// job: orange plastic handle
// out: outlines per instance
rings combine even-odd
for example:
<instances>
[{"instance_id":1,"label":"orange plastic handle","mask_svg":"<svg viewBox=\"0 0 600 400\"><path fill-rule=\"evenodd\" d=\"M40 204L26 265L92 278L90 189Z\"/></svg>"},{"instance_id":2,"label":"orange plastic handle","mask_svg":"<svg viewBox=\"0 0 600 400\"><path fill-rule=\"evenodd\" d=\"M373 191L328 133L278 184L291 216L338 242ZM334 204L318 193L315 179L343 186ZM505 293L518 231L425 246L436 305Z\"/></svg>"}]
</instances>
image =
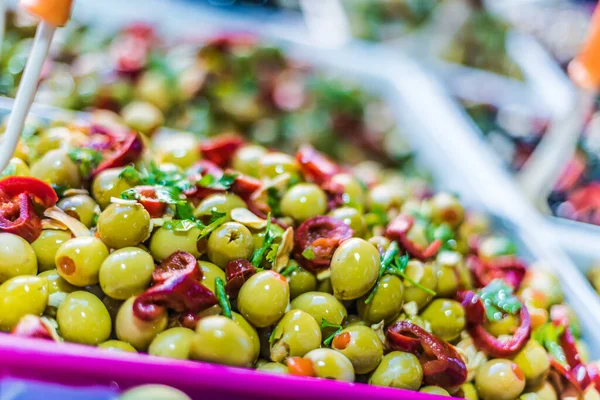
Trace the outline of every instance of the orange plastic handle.
<instances>
[{"instance_id":1,"label":"orange plastic handle","mask_svg":"<svg viewBox=\"0 0 600 400\"><path fill-rule=\"evenodd\" d=\"M69 20L71 12L73 0L20 0L20 6L22 7L30 13L36 16L50 24L57 27L60 26L64 26Z\"/></svg>"},{"instance_id":2,"label":"orange plastic handle","mask_svg":"<svg viewBox=\"0 0 600 400\"><path fill-rule=\"evenodd\" d=\"M569 65L568 69L569 75L574 82L583 88L595 90L600 89L600 6L597 6L594 12L589 29L587 38L582 48L579 53Z\"/></svg>"}]
</instances>

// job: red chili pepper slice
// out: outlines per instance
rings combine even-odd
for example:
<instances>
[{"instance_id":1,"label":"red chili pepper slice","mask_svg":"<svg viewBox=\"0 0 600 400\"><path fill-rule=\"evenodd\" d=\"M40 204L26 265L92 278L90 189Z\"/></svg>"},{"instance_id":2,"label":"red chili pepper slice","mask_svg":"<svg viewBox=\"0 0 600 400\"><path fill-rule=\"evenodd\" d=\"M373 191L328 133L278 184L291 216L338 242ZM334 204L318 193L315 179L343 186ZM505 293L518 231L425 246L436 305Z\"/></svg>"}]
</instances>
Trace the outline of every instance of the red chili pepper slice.
<instances>
[{"instance_id":1,"label":"red chili pepper slice","mask_svg":"<svg viewBox=\"0 0 600 400\"><path fill-rule=\"evenodd\" d=\"M468 290L464 290L458 292L455 299L460 302L464 309L465 313L468 323L473 324L483 324L485 317L485 308L479 296L475 292Z\"/></svg>"},{"instance_id":2,"label":"red chili pepper slice","mask_svg":"<svg viewBox=\"0 0 600 400\"><path fill-rule=\"evenodd\" d=\"M202 160L195 163L190 169L195 172L188 177L188 180L193 183L200 181L204 175L212 175L215 179L219 179L223 176L224 172L221 168L211 161L207 160ZM187 198L201 200L213 194L224 192L218 189L208 188L196 184L190 189L183 191Z\"/></svg>"},{"instance_id":3,"label":"red chili pepper slice","mask_svg":"<svg viewBox=\"0 0 600 400\"><path fill-rule=\"evenodd\" d=\"M201 270L198 266L197 260L195 258L192 254L182 251L176 251L161 262L161 264L157 266L153 272L152 277L153 285L161 284L175 276L188 276L196 281L200 281L203 275Z\"/></svg>"},{"instance_id":4,"label":"red chili pepper slice","mask_svg":"<svg viewBox=\"0 0 600 400\"><path fill-rule=\"evenodd\" d=\"M41 219L35 212L34 208L30 199L27 194L23 193L11 200L3 201L0 207L0 231L11 233L19 236L31 243L37 239L41 233L42 229Z\"/></svg>"},{"instance_id":5,"label":"red chili pepper slice","mask_svg":"<svg viewBox=\"0 0 600 400\"><path fill-rule=\"evenodd\" d=\"M562 364L553 358L550 358L550 365L558 374L564 378L580 393L584 392L587 388L593 381L589 375L589 366L587 367L582 364L578 366L574 369L570 369L570 368Z\"/></svg>"},{"instance_id":6,"label":"red chili pepper slice","mask_svg":"<svg viewBox=\"0 0 600 400\"><path fill-rule=\"evenodd\" d=\"M130 131L123 135L111 134L110 143L110 150L107 150L104 159L92 174L92 177L105 170L111 168L122 167L138 160L142 153L143 149L143 142L137 133L133 131Z\"/></svg>"},{"instance_id":7,"label":"red chili pepper slice","mask_svg":"<svg viewBox=\"0 0 600 400\"><path fill-rule=\"evenodd\" d=\"M479 287L485 286L495 279L502 279L508 284L518 290L527 272L527 265L521 260L514 256L504 256L485 262L475 255L470 255L466 261L467 265L471 270L477 281Z\"/></svg>"},{"instance_id":8,"label":"red chili pepper slice","mask_svg":"<svg viewBox=\"0 0 600 400\"><path fill-rule=\"evenodd\" d=\"M167 207L167 204L159 200L156 194L155 188L152 186L138 186L133 189L139 194L139 201L142 205L148 212L152 218L159 218L164 214Z\"/></svg>"},{"instance_id":9,"label":"red chili pepper slice","mask_svg":"<svg viewBox=\"0 0 600 400\"><path fill-rule=\"evenodd\" d=\"M341 168L335 163L327 157L313 148L312 146L304 145L296 152L296 159L300 166L306 180L320 185L326 182L341 171Z\"/></svg>"},{"instance_id":10,"label":"red chili pepper slice","mask_svg":"<svg viewBox=\"0 0 600 400\"><path fill-rule=\"evenodd\" d=\"M237 173L237 176L230 189L231 191L239 196L243 199L247 201L249 200L251 195L262 186L262 182L258 179L245 175ZM235 173L235 171L226 171L228 172Z\"/></svg>"},{"instance_id":11,"label":"red chili pepper slice","mask_svg":"<svg viewBox=\"0 0 600 400\"><path fill-rule=\"evenodd\" d=\"M592 383L592 380L576 346L576 341L570 329L567 324L563 333L560 338L560 344L564 352L567 363L569 365L569 369L564 371L559 371L572 383L573 383L578 390L583 391ZM565 375L565 371L568 373Z\"/></svg>"},{"instance_id":12,"label":"red chili pepper slice","mask_svg":"<svg viewBox=\"0 0 600 400\"><path fill-rule=\"evenodd\" d=\"M400 214L388 224L385 234L390 240L394 240L400 243L409 255L419 260L424 261L436 255L441 247L442 243L440 240L436 240L431 243L424 249L418 244L407 237L408 233L414 224L414 218L408 215Z\"/></svg>"},{"instance_id":13,"label":"red chili pepper slice","mask_svg":"<svg viewBox=\"0 0 600 400\"><path fill-rule=\"evenodd\" d=\"M48 328L42 321L40 317L32 315L27 315L21 318L10 334L21 337L43 339L48 340L55 341L55 339L51 333Z\"/></svg>"},{"instance_id":14,"label":"red chili pepper slice","mask_svg":"<svg viewBox=\"0 0 600 400\"><path fill-rule=\"evenodd\" d=\"M228 263L225 268L226 278L226 282L225 289L228 295L233 298L236 298L243 284L258 271L248 260L242 259L238 260L234 260Z\"/></svg>"},{"instance_id":15,"label":"red chili pepper slice","mask_svg":"<svg viewBox=\"0 0 600 400\"><path fill-rule=\"evenodd\" d=\"M199 148L204 158L223 168L229 165L236 151L245 143L244 139L237 135L233 134L224 134L211 139L207 139L200 144Z\"/></svg>"},{"instance_id":16,"label":"red chili pepper slice","mask_svg":"<svg viewBox=\"0 0 600 400\"><path fill-rule=\"evenodd\" d=\"M465 382L467 378L467 367L454 347L414 324L408 321L400 321L387 329L387 338L391 347L396 350L410 352L418 356L423 368L423 379L425 384L430 385L436 385L448 389L456 388Z\"/></svg>"},{"instance_id":17,"label":"red chili pepper slice","mask_svg":"<svg viewBox=\"0 0 600 400\"><path fill-rule=\"evenodd\" d=\"M13 198L23 193L27 194L35 201L41 204L45 208L49 208L55 205L58 200L58 197L52 187L45 182L33 177L9 176L0 180L0 195L3 198Z\"/></svg>"},{"instance_id":18,"label":"red chili pepper slice","mask_svg":"<svg viewBox=\"0 0 600 400\"><path fill-rule=\"evenodd\" d=\"M342 241L351 238L353 234L352 229L342 221L336 219L328 216L319 216L307 220L300 225L297 229L294 236L294 252L296 260L305 268L313 272L320 271L329 267L330 262L334 252ZM314 259L307 259L303 253L310 247L315 255Z\"/></svg>"},{"instance_id":19,"label":"red chili pepper slice","mask_svg":"<svg viewBox=\"0 0 600 400\"><path fill-rule=\"evenodd\" d=\"M186 312L197 313L218 303L216 296L207 288L194 279L186 275L178 276L176 275L161 284L151 288L136 298L133 305L133 312L136 317L146 321L151 321L157 318L167 308L171 309L178 312Z\"/></svg>"}]
</instances>

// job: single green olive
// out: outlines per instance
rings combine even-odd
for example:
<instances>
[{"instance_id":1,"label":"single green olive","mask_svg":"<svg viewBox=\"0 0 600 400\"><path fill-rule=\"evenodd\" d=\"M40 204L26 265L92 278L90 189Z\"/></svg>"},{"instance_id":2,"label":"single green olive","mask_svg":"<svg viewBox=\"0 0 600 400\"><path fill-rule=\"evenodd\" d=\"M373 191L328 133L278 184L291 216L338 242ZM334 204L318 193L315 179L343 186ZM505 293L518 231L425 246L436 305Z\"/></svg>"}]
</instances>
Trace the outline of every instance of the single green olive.
<instances>
[{"instance_id":1,"label":"single green olive","mask_svg":"<svg viewBox=\"0 0 600 400\"><path fill-rule=\"evenodd\" d=\"M39 271L43 271L54 270L56 267L55 260L55 256L59 247L64 243L72 238L70 231L47 229L42 231L39 237L31 245L36 255Z\"/></svg>"},{"instance_id":2,"label":"single green olive","mask_svg":"<svg viewBox=\"0 0 600 400\"><path fill-rule=\"evenodd\" d=\"M261 156L258 163L258 176L261 178L274 178L279 175L286 173L294 175L298 173L299 168L293 157L284 153L273 152Z\"/></svg>"},{"instance_id":3,"label":"single green olive","mask_svg":"<svg viewBox=\"0 0 600 400\"><path fill-rule=\"evenodd\" d=\"M360 325L348 326L335 336L331 344L332 349L336 350L345 355L351 362L357 374L364 374L369 373L375 369L381 361L383 356L383 344L373 329L369 327Z\"/></svg>"},{"instance_id":4,"label":"single green olive","mask_svg":"<svg viewBox=\"0 0 600 400\"><path fill-rule=\"evenodd\" d=\"M421 286L429 289L435 291L437 284L437 278L433 266L429 263L424 264L416 260L412 260L408 262L405 274L413 281L417 282ZM431 301L433 296L419 287L414 285L407 280L404 280L404 303L415 302L418 308L421 309Z\"/></svg>"},{"instance_id":5,"label":"single green olive","mask_svg":"<svg viewBox=\"0 0 600 400\"><path fill-rule=\"evenodd\" d=\"M57 313L57 320L62 337L67 341L91 345L97 345L109 339L112 328L112 324L110 316L105 306L100 299L92 294L84 291L79 291L69 294L59 307Z\"/></svg>"},{"instance_id":6,"label":"single green olive","mask_svg":"<svg viewBox=\"0 0 600 400\"><path fill-rule=\"evenodd\" d=\"M218 277L222 279L225 283L226 279L225 272L215 264L205 261L199 261L199 265L201 270L203 274L201 283L208 288L211 292L215 293L215 279Z\"/></svg>"},{"instance_id":7,"label":"single green olive","mask_svg":"<svg viewBox=\"0 0 600 400\"><path fill-rule=\"evenodd\" d=\"M151 253L155 260L160 262L168 257L176 251L185 251L197 258L203 253L204 241L198 239L201 230L195 226L186 231L177 231L164 227L155 230L151 237L149 247Z\"/></svg>"},{"instance_id":8,"label":"single green olive","mask_svg":"<svg viewBox=\"0 0 600 400\"><path fill-rule=\"evenodd\" d=\"M354 232L354 237L362 237L366 234L367 227L365 219L362 213L358 209L351 207L343 207L332 210L328 215L342 221L351 228ZM369 240L370 244L372 242Z\"/></svg>"},{"instance_id":9,"label":"single green olive","mask_svg":"<svg viewBox=\"0 0 600 400\"><path fill-rule=\"evenodd\" d=\"M134 130L142 133L148 135L156 129L164 124L164 117L162 111L157 107L150 103L146 102L135 101L128 104L122 109L121 114L125 123Z\"/></svg>"},{"instance_id":10,"label":"single green olive","mask_svg":"<svg viewBox=\"0 0 600 400\"><path fill-rule=\"evenodd\" d=\"M461 385L461 390L463 394L464 399L471 400L479 400L479 399L476 388L475 387L472 383L465 383Z\"/></svg>"},{"instance_id":11,"label":"single green olive","mask_svg":"<svg viewBox=\"0 0 600 400\"><path fill-rule=\"evenodd\" d=\"M398 351L393 351L384 356L381 362L369 379L369 384L397 388L406 389L416 391L421 386L423 378L423 369L417 357L412 354Z\"/></svg>"},{"instance_id":12,"label":"single green olive","mask_svg":"<svg viewBox=\"0 0 600 400\"><path fill-rule=\"evenodd\" d=\"M148 349L148 354L152 355L185 360L189 359L191 345L194 335L194 331L190 329L181 327L177 327L168 329L158 334L151 343Z\"/></svg>"},{"instance_id":13,"label":"single green olive","mask_svg":"<svg viewBox=\"0 0 600 400\"><path fill-rule=\"evenodd\" d=\"M355 299L369 292L376 282L379 274L380 264L380 254L376 247L364 240L359 238L352 238L342 242L333 255L330 268L331 274L330 278L335 297L342 300L350 300Z\"/></svg>"},{"instance_id":14,"label":"single green olive","mask_svg":"<svg viewBox=\"0 0 600 400\"><path fill-rule=\"evenodd\" d=\"M541 385L535 388L527 393L522 394L519 398L519 400L558 400L558 397L554 388L550 382L544 381ZM582 397L587 400L588 400L587 393ZM598 397L591 397L589 400L593 399Z\"/></svg>"},{"instance_id":15,"label":"single green olive","mask_svg":"<svg viewBox=\"0 0 600 400\"><path fill-rule=\"evenodd\" d=\"M451 397L451 395L444 389L438 386L423 386L419 391L419 392L424 393L437 395L438 396Z\"/></svg>"},{"instance_id":16,"label":"single green olive","mask_svg":"<svg viewBox=\"0 0 600 400\"><path fill-rule=\"evenodd\" d=\"M48 284L45 278L34 276L17 276L6 281L0 285L0 331L8 331L14 328L22 317L28 314L39 316L43 313L47 306L48 300Z\"/></svg>"},{"instance_id":17,"label":"single green olive","mask_svg":"<svg viewBox=\"0 0 600 400\"><path fill-rule=\"evenodd\" d=\"M117 314L115 321L115 331L118 339L129 343L138 350L143 351L147 349L150 344L158 334L166 329L168 322L168 315L166 310L158 317L151 321L145 321L136 317L133 312L133 304L136 297L132 297L124 302Z\"/></svg>"},{"instance_id":18,"label":"single green olive","mask_svg":"<svg viewBox=\"0 0 600 400\"><path fill-rule=\"evenodd\" d=\"M137 79L135 87L135 96L141 100L148 101L164 111L168 110L173 105L174 97L173 82L166 74L157 70L149 70L145 72Z\"/></svg>"},{"instance_id":19,"label":"single green olive","mask_svg":"<svg viewBox=\"0 0 600 400\"><path fill-rule=\"evenodd\" d=\"M38 141L35 145L34 148L37 155L41 156L52 150L54 150L66 147L72 139L74 133L68 127L62 126L55 127L52 127L45 129L38 133Z\"/></svg>"},{"instance_id":20,"label":"single green olive","mask_svg":"<svg viewBox=\"0 0 600 400\"><path fill-rule=\"evenodd\" d=\"M294 299L304 293L316 290L317 286L317 280L314 274L303 268L298 266L288 275L288 282L290 289L290 298ZM288 265L289 266L293 264L298 265L295 261L291 260Z\"/></svg>"},{"instance_id":21,"label":"single green olive","mask_svg":"<svg viewBox=\"0 0 600 400\"><path fill-rule=\"evenodd\" d=\"M134 388L127 391L120 396L118 400L192 400L186 394L174 388L168 386L152 384L153 385L145 385Z\"/></svg>"},{"instance_id":22,"label":"single green olive","mask_svg":"<svg viewBox=\"0 0 600 400\"><path fill-rule=\"evenodd\" d=\"M452 341L459 337L466 325L465 310L459 302L448 299L435 299L421 312L421 317L430 323L433 334L446 341Z\"/></svg>"},{"instance_id":23,"label":"single green olive","mask_svg":"<svg viewBox=\"0 0 600 400\"><path fill-rule=\"evenodd\" d=\"M368 205L370 210L386 211L392 208L399 209L402 205L406 197L406 193L403 187L385 183L374 186L370 190L368 196Z\"/></svg>"},{"instance_id":24,"label":"single green olive","mask_svg":"<svg viewBox=\"0 0 600 400\"><path fill-rule=\"evenodd\" d=\"M91 191L94 199L102 209L106 208L111 202L111 197L120 198L121 193L133 187L133 185L123 178L118 177L123 170L123 168L112 168L103 171L98 174L93 181Z\"/></svg>"},{"instance_id":25,"label":"single green olive","mask_svg":"<svg viewBox=\"0 0 600 400\"><path fill-rule=\"evenodd\" d=\"M242 315L232 311L232 317L233 321L237 323L249 336L253 345L254 351L254 356L253 361L257 360L260 354L261 346L260 339L259 335L257 331Z\"/></svg>"},{"instance_id":26,"label":"single green olive","mask_svg":"<svg viewBox=\"0 0 600 400\"><path fill-rule=\"evenodd\" d=\"M342 325L347 316L347 310L341 302L333 296L327 293L319 292L308 292L299 296L291 302L291 309L298 309L310 314L320 325L324 319L331 324ZM330 328L326 328L322 330L323 338L334 332Z\"/></svg>"},{"instance_id":27,"label":"single green olive","mask_svg":"<svg viewBox=\"0 0 600 400\"><path fill-rule=\"evenodd\" d=\"M243 284L239 292L237 302L238 308L243 317L254 326L260 328L271 325L280 319L284 314L289 302L289 286L285 278L281 275L274 271L267 270L258 273L254 275Z\"/></svg>"},{"instance_id":28,"label":"single green olive","mask_svg":"<svg viewBox=\"0 0 600 400\"><path fill-rule=\"evenodd\" d=\"M146 290L150 285L152 274L155 268L154 261L151 255L142 249L134 247L126 247L115 251L108 256L103 262L99 271L99 282L102 289L105 294L116 299L125 300L132 296L138 295Z\"/></svg>"},{"instance_id":29,"label":"single green olive","mask_svg":"<svg viewBox=\"0 0 600 400\"><path fill-rule=\"evenodd\" d=\"M258 177L258 165L263 156L267 155L267 150L263 146L251 144L242 147L236 151L232 160L232 168L246 175Z\"/></svg>"},{"instance_id":30,"label":"single green olive","mask_svg":"<svg viewBox=\"0 0 600 400\"><path fill-rule=\"evenodd\" d=\"M256 370L259 371L267 373L284 374L289 374L289 370L287 366L283 364L274 362L268 362L264 364L257 367Z\"/></svg>"},{"instance_id":31,"label":"single green olive","mask_svg":"<svg viewBox=\"0 0 600 400\"><path fill-rule=\"evenodd\" d=\"M48 288L48 294L51 295L55 293L70 293L81 289L73 285L72 285L62 278L56 269L44 271L38 274L39 277L47 278Z\"/></svg>"},{"instance_id":32,"label":"single green olive","mask_svg":"<svg viewBox=\"0 0 600 400\"><path fill-rule=\"evenodd\" d=\"M564 303L564 297L558 277L551 272L540 269L529 269L521 286L522 289L533 289L535 292L544 294L545 304L539 304L538 307L544 308L548 308L554 305Z\"/></svg>"},{"instance_id":33,"label":"single green olive","mask_svg":"<svg viewBox=\"0 0 600 400\"><path fill-rule=\"evenodd\" d=\"M78 167L69 157L66 151L61 149L56 149L48 152L35 163L31 167L31 175L37 178L57 186L63 186L71 188L77 188L81 186L81 177Z\"/></svg>"},{"instance_id":34,"label":"single green olive","mask_svg":"<svg viewBox=\"0 0 600 400\"><path fill-rule=\"evenodd\" d=\"M208 240L207 247L207 251L209 260L223 269L230 261L240 259L251 259L254 249L254 241L251 232L244 225L234 222L229 222L222 225L213 231Z\"/></svg>"},{"instance_id":35,"label":"single green olive","mask_svg":"<svg viewBox=\"0 0 600 400\"><path fill-rule=\"evenodd\" d=\"M62 199L57 203L57 206L70 215L82 222L86 227L90 228L94 225L96 220L100 213L100 208L96 201L89 196L84 194L76 194L78 195L69 196Z\"/></svg>"},{"instance_id":36,"label":"single green olive","mask_svg":"<svg viewBox=\"0 0 600 400\"><path fill-rule=\"evenodd\" d=\"M479 396L483 400L513 400L517 398L525 388L525 378L524 374L518 365L511 361L504 359L494 359L487 362L482 366L478 370L475 377L475 383Z\"/></svg>"},{"instance_id":37,"label":"single green olive","mask_svg":"<svg viewBox=\"0 0 600 400\"><path fill-rule=\"evenodd\" d=\"M150 235L151 231L150 224L150 216L147 210L139 203L133 204L125 204L113 203L106 208L100 215L97 222L98 233L103 242L110 248L119 249L125 247L135 246L146 240Z\"/></svg>"},{"instance_id":38,"label":"single green olive","mask_svg":"<svg viewBox=\"0 0 600 400\"><path fill-rule=\"evenodd\" d=\"M312 350L303 357L312 361L314 372L316 377L349 382L353 382L355 378L355 372L351 362L346 356L337 351L325 348Z\"/></svg>"},{"instance_id":39,"label":"single green olive","mask_svg":"<svg viewBox=\"0 0 600 400\"><path fill-rule=\"evenodd\" d=\"M280 205L283 215L293 218L296 222L301 222L314 217L325 214L327 207L327 197L324 191L318 185L310 183L298 183L290 188L282 197Z\"/></svg>"},{"instance_id":40,"label":"single green olive","mask_svg":"<svg viewBox=\"0 0 600 400\"><path fill-rule=\"evenodd\" d=\"M210 217L213 212L227 213L236 208L246 208L246 203L238 196L234 194L217 193L209 196L202 200L196 209L193 215L197 218Z\"/></svg>"},{"instance_id":41,"label":"single green olive","mask_svg":"<svg viewBox=\"0 0 600 400\"><path fill-rule=\"evenodd\" d=\"M544 380L548 373L550 368L550 362L548 354L544 348L537 341L532 339L525 346L514 358L513 360L518 366L524 374L528 387L534 387L539 385Z\"/></svg>"},{"instance_id":42,"label":"single green olive","mask_svg":"<svg viewBox=\"0 0 600 400\"><path fill-rule=\"evenodd\" d=\"M437 285L436 292L438 296L446 298L453 298L456 294L457 290L459 286L459 278L454 267L445 265L440 265L436 263L434 265L434 269L437 279Z\"/></svg>"},{"instance_id":43,"label":"single green olive","mask_svg":"<svg viewBox=\"0 0 600 400\"><path fill-rule=\"evenodd\" d=\"M378 323L383 320L387 324L391 323L401 313L403 304L404 286L401 279L394 275L385 274L379 281L374 289L375 293L368 303L365 303L370 294L368 293L357 301L357 307L360 317L369 325Z\"/></svg>"},{"instance_id":44,"label":"single green olive","mask_svg":"<svg viewBox=\"0 0 600 400\"><path fill-rule=\"evenodd\" d=\"M2 173L13 176L30 176L30 170L28 165L21 158L14 157L10 160L8 165Z\"/></svg>"},{"instance_id":45,"label":"single green olive","mask_svg":"<svg viewBox=\"0 0 600 400\"><path fill-rule=\"evenodd\" d=\"M191 351L191 358L197 360L210 362L227 365L243 367L248 367L252 366L255 349L251 339L245 331L239 325L229 318L222 316L210 316L200 320L197 325L195 333L192 340Z\"/></svg>"},{"instance_id":46,"label":"single green olive","mask_svg":"<svg viewBox=\"0 0 600 400\"><path fill-rule=\"evenodd\" d=\"M515 332L519 325L519 320L517 316L507 314L503 316L499 320L495 321L486 320L484 323L486 330L496 337L503 335L511 335Z\"/></svg>"},{"instance_id":47,"label":"single green olive","mask_svg":"<svg viewBox=\"0 0 600 400\"><path fill-rule=\"evenodd\" d=\"M435 194L430 200L429 204L431 211L432 222L437 225L445 223L453 227L459 226L464 221L464 209L458 198L454 195L444 192Z\"/></svg>"},{"instance_id":48,"label":"single green olive","mask_svg":"<svg viewBox=\"0 0 600 400\"><path fill-rule=\"evenodd\" d=\"M274 331L270 348L270 357L273 362L282 362L285 358L297 356L301 357L310 351L319 348L321 344L321 331L320 326L310 314L300 310L289 310L277 324Z\"/></svg>"},{"instance_id":49,"label":"single green olive","mask_svg":"<svg viewBox=\"0 0 600 400\"><path fill-rule=\"evenodd\" d=\"M99 271L102 264L109 254L109 250L101 240L91 236L72 238L61 245L56 253L55 261L59 274L68 282L76 286L82 287L95 284L99 282Z\"/></svg>"},{"instance_id":50,"label":"single green olive","mask_svg":"<svg viewBox=\"0 0 600 400\"><path fill-rule=\"evenodd\" d=\"M366 203L366 192L365 187L357 178L350 174L346 173L340 173L332 177L330 181L332 185L342 188L342 203L351 207L360 208Z\"/></svg>"},{"instance_id":51,"label":"single green olive","mask_svg":"<svg viewBox=\"0 0 600 400\"><path fill-rule=\"evenodd\" d=\"M19 236L9 233L0 233L0 284L16 276L29 275L36 275L38 271L38 266L36 254L32 246L25 240Z\"/></svg>"},{"instance_id":52,"label":"single green olive","mask_svg":"<svg viewBox=\"0 0 600 400\"><path fill-rule=\"evenodd\" d=\"M104 349L111 351L119 351L124 352L137 353L137 350L132 346L128 343L122 341L116 340L109 340L107 341L99 344L98 347Z\"/></svg>"}]
</instances>

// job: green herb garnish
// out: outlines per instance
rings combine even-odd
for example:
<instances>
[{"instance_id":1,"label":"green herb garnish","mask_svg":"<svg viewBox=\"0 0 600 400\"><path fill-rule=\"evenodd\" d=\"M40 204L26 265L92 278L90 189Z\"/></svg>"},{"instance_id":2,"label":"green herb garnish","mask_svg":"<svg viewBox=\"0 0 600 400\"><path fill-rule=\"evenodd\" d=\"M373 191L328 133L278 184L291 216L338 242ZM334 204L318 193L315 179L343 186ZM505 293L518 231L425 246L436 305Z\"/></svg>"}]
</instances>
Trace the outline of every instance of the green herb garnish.
<instances>
[{"instance_id":1,"label":"green herb garnish","mask_svg":"<svg viewBox=\"0 0 600 400\"><path fill-rule=\"evenodd\" d=\"M409 259L407 254L401 257L397 256L394 261L393 265L389 268L387 272L391 274L396 275L402 278L410 283L414 286L422 290L432 296L436 296L436 292L422 285L415 281L406 274L406 269Z\"/></svg>"},{"instance_id":2,"label":"green herb garnish","mask_svg":"<svg viewBox=\"0 0 600 400\"><path fill-rule=\"evenodd\" d=\"M271 246L271 247L265 258L266 258L266 260L272 264L275 262L278 250L279 250L280 243L273 243Z\"/></svg>"},{"instance_id":3,"label":"green herb garnish","mask_svg":"<svg viewBox=\"0 0 600 400\"><path fill-rule=\"evenodd\" d=\"M522 304L517 297L513 295L513 288L509 286L501 279L495 279L478 292L486 310L486 315L489 321L498 321L502 319L504 314L516 315L522 309Z\"/></svg>"},{"instance_id":4,"label":"green herb garnish","mask_svg":"<svg viewBox=\"0 0 600 400\"><path fill-rule=\"evenodd\" d=\"M124 168L119 177L124 179L134 185L154 185L170 187L174 187L184 192L195 187L195 185L186 178L182 173L175 171L162 171L153 161L148 165L144 164L140 166L139 170L130 165Z\"/></svg>"},{"instance_id":5,"label":"green herb garnish","mask_svg":"<svg viewBox=\"0 0 600 400\"><path fill-rule=\"evenodd\" d=\"M568 367L568 364L564 350L560 344L560 339L566 328L562 325L555 325L552 323L546 323L533 331L532 338L542 345L555 360L564 366Z\"/></svg>"},{"instance_id":6,"label":"green herb garnish","mask_svg":"<svg viewBox=\"0 0 600 400\"><path fill-rule=\"evenodd\" d=\"M299 266L295 263L291 264L293 265L290 265L284 269L281 273L282 276L286 276L286 277L292 274L298 267Z\"/></svg>"},{"instance_id":7,"label":"green herb garnish","mask_svg":"<svg viewBox=\"0 0 600 400\"><path fill-rule=\"evenodd\" d=\"M218 179L212 175L208 174L204 175L200 180L196 182L197 185L208 188L226 190L230 188L234 182L238 175L237 174L225 173L222 177Z\"/></svg>"},{"instance_id":8,"label":"green herb garnish","mask_svg":"<svg viewBox=\"0 0 600 400\"><path fill-rule=\"evenodd\" d=\"M68 187L70 186L61 185L51 184L51 186L59 198L64 196L64 193L71 188Z\"/></svg>"},{"instance_id":9,"label":"green herb garnish","mask_svg":"<svg viewBox=\"0 0 600 400\"><path fill-rule=\"evenodd\" d=\"M211 209L211 218L208 225L202 227L198 239L203 239L211 233L225 222L227 218L227 213L218 212ZM198 222L199 226L201 224L199 220Z\"/></svg>"},{"instance_id":10,"label":"green herb garnish","mask_svg":"<svg viewBox=\"0 0 600 400\"><path fill-rule=\"evenodd\" d=\"M336 330L335 332L326 338L323 342L324 346L329 346L336 335L340 333L343 329L342 325L334 324L330 323L322 317L321 325L321 329L331 328L335 328Z\"/></svg>"},{"instance_id":11,"label":"green herb garnish","mask_svg":"<svg viewBox=\"0 0 600 400\"><path fill-rule=\"evenodd\" d=\"M164 222L163 227L170 230L180 232L187 232L193 228L198 226L198 221L187 220L171 220Z\"/></svg>"},{"instance_id":12,"label":"green herb garnish","mask_svg":"<svg viewBox=\"0 0 600 400\"><path fill-rule=\"evenodd\" d=\"M215 277L215 293L219 304L222 310L222 313L225 317L232 318L231 307L227 294L226 294L223 280L219 277Z\"/></svg>"},{"instance_id":13,"label":"green herb garnish","mask_svg":"<svg viewBox=\"0 0 600 400\"><path fill-rule=\"evenodd\" d=\"M182 191L176 187L158 186L153 186L154 192L157 200L162 203L174 205L175 207L175 215L177 219L188 220L193 220L193 208L187 201L183 195ZM144 196L134 188L121 192L121 198L131 200L135 200L140 201L144 200Z\"/></svg>"},{"instance_id":14,"label":"green herb garnish","mask_svg":"<svg viewBox=\"0 0 600 400\"><path fill-rule=\"evenodd\" d=\"M96 150L85 148L76 148L68 151L68 155L71 160L78 165L80 172L83 177L89 177L95 168L102 162L103 158L102 153Z\"/></svg>"},{"instance_id":15,"label":"green herb garnish","mask_svg":"<svg viewBox=\"0 0 600 400\"><path fill-rule=\"evenodd\" d=\"M394 260L399 251L398 245L395 241L390 243L385 253L381 258L379 273L376 283L374 287L364 303L367 304L371 301L375 294L379 285L379 281L389 268L391 264Z\"/></svg>"},{"instance_id":16,"label":"green herb garnish","mask_svg":"<svg viewBox=\"0 0 600 400\"><path fill-rule=\"evenodd\" d=\"M280 213L280 197L278 192L276 188L272 187L271 187L267 189L267 204L274 216L275 215L279 215Z\"/></svg>"},{"instance_id":17,"label":"green herb garnish","mask_svg":"<svg viewBox=\"0 0 600 400\"><path fill-rule=\"evenodd\" d=\"M267 223L265 229L265 235L263 243L260 249L255 250L252 257L251 262L254 267L259 268L264 256L268 249L272 246L274 241L278 236L274 234L271 228L271 216L270 212L267 216ZM273 251L271 248L271 252Z\"/></svg>"},{"instance_id":18,"label":"green herb garnish","mask_svg":"<svg viewBox=\"0 0 600 400\"><path fill-rule=\"evenodd\" d=\"M301 253L304 258L308 260L314 260L316 257L316 255L313 248L309 246Z\"/></svg>"}]
</instances>

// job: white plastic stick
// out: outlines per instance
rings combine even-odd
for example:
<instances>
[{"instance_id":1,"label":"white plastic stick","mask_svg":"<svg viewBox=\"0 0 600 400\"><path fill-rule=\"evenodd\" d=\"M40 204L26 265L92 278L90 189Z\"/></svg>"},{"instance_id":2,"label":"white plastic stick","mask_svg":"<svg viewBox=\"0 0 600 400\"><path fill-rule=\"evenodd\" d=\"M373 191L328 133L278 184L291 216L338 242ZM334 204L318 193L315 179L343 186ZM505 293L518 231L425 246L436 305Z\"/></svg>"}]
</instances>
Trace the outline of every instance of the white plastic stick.
<instances>
[{"instance_id":1,"label":"white plastic stick","mask_svg":"<svg viewBox=\"0 0 600 400\"><path fill-rule=\"evenodd\" d=\"M41 70L48 54L54 32L57 28L43 21L38 26L32 49L28 60L16 95L14 107L10 115L0 150L0 171L4 170L13 156L21 134L27 116L35 95Z\"/></svg>"}]
</instances>

